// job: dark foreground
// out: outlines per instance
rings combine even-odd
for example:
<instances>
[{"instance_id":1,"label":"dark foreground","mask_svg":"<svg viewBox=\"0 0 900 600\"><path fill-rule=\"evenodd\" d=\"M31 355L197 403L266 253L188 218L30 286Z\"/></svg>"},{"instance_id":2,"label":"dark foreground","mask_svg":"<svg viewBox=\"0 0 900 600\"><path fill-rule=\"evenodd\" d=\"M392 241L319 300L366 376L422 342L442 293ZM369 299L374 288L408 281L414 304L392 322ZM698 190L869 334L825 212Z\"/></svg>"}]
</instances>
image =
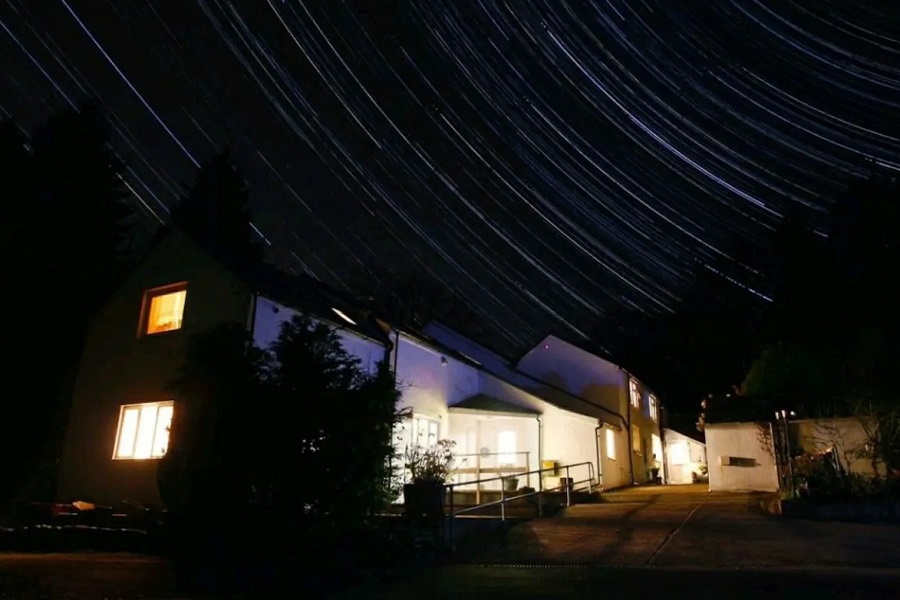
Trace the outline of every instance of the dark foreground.
<instances>
[{"instance_id":1,"label":"dark foreground","mask_svg":"<svg viewBox=\"0 0 900 600\"><path fill-rule=\"evenodd\" d=\"M412 547L394 562L390 579L369 570L368 581L320 580L291 593L274 594L276 598L440 599L491 598L727 598L900 598L900 526L782 519L763 513L756 495L710 494L699 486L641 488L606 494L602 503L575 506L558 517L520 523L504 534L484 538L457 548L456 561L463 564L435 566ZM162 559L126 554L0 554L0 600L44 598L66 600L109 599L186 600L196 598L177 591L175 572ZM252 586L244 598L262 598L262 587ZM279 587L293 582L275 580Z\"/></svg>"},{"instance_id":2,"label":"dark foreground","mask_svg":"<svg viewBox=\"0 0 900 600\"><path fill-rule=\"evenodd\" d=\"M756 598L767 597L888 599L900 597L900 571L873 569L766 569L622 568L605 568L590 566L475 566L459 565L424 569L393 580L357 584L341 591L317 590L308 597L344 599L388 599L419 598L460 600L470 598L571 598L595 596L630 598ZM143 599L173 600L189 598L175 590L173 575L167 564L158 559L125 555L84 554L46 555L0 554L0 599L52 599L56 600Z\"/></svg>"}]
</instances>

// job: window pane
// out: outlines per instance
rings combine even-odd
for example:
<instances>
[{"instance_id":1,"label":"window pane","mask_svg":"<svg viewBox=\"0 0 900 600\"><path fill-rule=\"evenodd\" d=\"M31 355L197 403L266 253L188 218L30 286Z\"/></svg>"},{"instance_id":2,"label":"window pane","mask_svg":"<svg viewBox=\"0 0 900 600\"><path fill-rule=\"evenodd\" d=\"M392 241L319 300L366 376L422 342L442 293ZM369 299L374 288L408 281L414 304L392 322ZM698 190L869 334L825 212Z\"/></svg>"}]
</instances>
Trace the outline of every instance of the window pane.
<instances>
[{"instance_id":1,"label":"window pane","mask_svg":"<svg viewBox=\"0 0 900 600\"><path fill-rule=\"evenodd\" d=\"M182 325L184 307L186 296L186 289L170 293L150 297L150 304L148 314L147 333L151 334L180 329Z\"/></svg>"},{"instance_id":2,"label":"window pane","mask_svg":"<svg viewBox=\"0 0 900 600\"><path fill-rule=\"evenodd\" d=\"M158 409L158 405L154 404L141 407L137 435L133 457L137 459L143 459L150 458L153 445Z\"/></svg>"},{"instance_id":3,"label":"window pane","mask_svg":"<svg viewBox=\"0 0 900 600\"><path fill-rule=\"evenodd\" d=\"M119 434L116 449L116 458L129 458L133 456L140 411L138 408L127 408L122 411Z\"/></svg>"},{"instance_id":4,"label":"window pane","mask_svg":"<svg viewBox=\"0 0 900 600\"><path fill-rule=\"evenodd\" d=\"M636 453L642 453L642 442L640 429L636 426L632 425L632 441L633 451Z\"/></svg>"},{"instance_id":5,"label":"window pane","mask_svg":"<svg viewBox=\"0 0 900 600\"><path fill-rule=\"evenodd\" d=\"M638 386L637 381L631 378L630 383L630 389L631 403L635 408L640 408L640 392Z\"/></svg>"},{"instance_id":6,"label":"window pane","mask_svg":"<svg viewBox=\"0 0 900 600\"><path fill-rule=\"evenodd\" d=\"M498 465L511 465L517 463L517 453L516 455L517 446L516 433L513 431L501 431L498 435Z\"/></svg>"},{"instance_id":7,"label":"window pane","mask_svg":"<svg viewBox=\"0 0 900 600\"><path fill-rule=\"evenodd\" d=\"M605 429L606 441L606 450L608 459L616 460L616 454L615 433L610 429Z\"/></svg>"},{"instance_id":8,"label":"window pane","mask_svg":"<svg viewBox=\"0 0 900 600\"><path fill-rule=\"evenodd\" d=\"M164 405L159 408L157 419L153 446L151 454L152 457L161 457L165 455L169 440L169 429L171 424L174 407L171 405Z\"/></svg>"},{"instance_id":9,"label":"window pane","mask_svg":"<svg viewBox=\"0 0 900 600\"><path fill-rule=\"evenodd\" d=\"M439 425L437 421L428 421L428 442L429 446L437 445L438 437Z\"/></svg>"}]
</instances>

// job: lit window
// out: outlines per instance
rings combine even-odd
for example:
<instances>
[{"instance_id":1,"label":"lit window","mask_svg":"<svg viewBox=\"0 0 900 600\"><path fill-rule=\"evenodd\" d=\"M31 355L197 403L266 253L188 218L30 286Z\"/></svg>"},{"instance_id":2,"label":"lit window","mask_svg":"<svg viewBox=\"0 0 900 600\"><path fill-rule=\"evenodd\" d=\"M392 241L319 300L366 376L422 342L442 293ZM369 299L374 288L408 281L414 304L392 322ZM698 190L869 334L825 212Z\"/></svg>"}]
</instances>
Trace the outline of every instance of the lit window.
<instances>
[{"instance_id":1,"label":"lit window","mask_svg":"<svg viewBox=\"0 0 900 600\"><path fill-rule=\"evenodd\" d=\"M516 433L513 431L501 431L498 435L498 465L514 465L517 461L517 457L516 450L517 446Z\"/></svg>"},{"instance_id":2,"label":"lit window","mask_svg":"<svg viewBox=\"0 0 900 600\"><path fill-rule=\"evenodd\" d=\"M639 409L641 405L640 400L640 392L637 381L634 379L630 379L630 399L632 406Z\"/></svg>"},{"instance_id":3,"label":"lit window","mask_svg":"<svg viewBox=\"0 0 900 600\"><path fill-rule=\"evenodd\" d=\"M169 434L174 408L173 402L162 402L121 406L119 424L113 458L118 459L143 459L160 458L166 454L169 438Z\"/></svg>"},{"instance_id":4,"label":"lit window","mask_svg":"<svg viewBox=\"0 0 900 600\"><path fill-rule=\"evenodd\" d=\"M649 397L649 413L650 417L654 420L658 420L658 402L656 396L651 394Z\"/></svg>"},{"instance_id":5,"label":"lit window","mask_svg":"<svg viewBox=\"0 0 900 600\"><path fill-rule=\"evenodd\" d=\"M689 456L687 442L682 441L670 443L670 450L669 454L672 465L683 465L689 463Z\"/></svg>"},{"instance_id":6,"label":"lit window","mask_svg":"<svg viewBox=\"0 0 900 600\"><path fill-rule=\"evenodd\" d=\"M612 460L616 460L616 449L615 432L610 429L605 429L606 445L606 449L607 457Z\"/></svg>"},{"instance_id":7,"label":"lit window","mask_svg":"<svg viewBox=\"0 0 900 600\"><path fill-rule=\"evenodd\" d=\"M177 330L182 327L184 309L186 298L186 290L183 286L181 289L168 289L147 293L145 303L146 325L144 332L149 335Z\"/></svg>"},{"instance_id":8,"label":"lit window","mask_svg":"<svg viewBox=\"0 0 900 600\"><path fill-rule=\"evenodd\" d=\"M632 437L632 447L634 452L638 454L642 453L642 444L641 433L639 427L635 425L631 425Z\"/></svg>"}]
</instances>

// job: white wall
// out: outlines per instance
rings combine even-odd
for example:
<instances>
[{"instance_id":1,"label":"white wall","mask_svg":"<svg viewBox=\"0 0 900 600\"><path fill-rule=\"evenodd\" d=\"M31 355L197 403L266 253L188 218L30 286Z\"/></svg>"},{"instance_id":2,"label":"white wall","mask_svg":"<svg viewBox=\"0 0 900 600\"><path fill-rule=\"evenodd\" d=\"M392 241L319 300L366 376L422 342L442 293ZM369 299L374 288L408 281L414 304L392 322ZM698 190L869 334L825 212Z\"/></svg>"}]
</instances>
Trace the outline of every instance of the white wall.
<instances>
[{"instance_id":1,"label":"white wall","mask_svg":"<svg viewBox=\"0 0 900 600\"><path fill-rule=\"evenodd\" d=\"M548 336L541 343L526 354L516 366L520 370L544 381L562 388L575 395L585 397L584 390L592 386L622 386L623 374L616 365L553 336Z\"/></svg>"},{"instance_id":2,"label":"white wall","mask_svg":"<svg viewBox=\"0 0 900 600\"><path fill-rule=\"evenodd\" d=\"M774 457L763 447L760 438L759 429L756 423L706 424L705 431L709 476L709 487L711 491L777 491L779 487ZM743 465L722 465L722 457L732 457L742 459Z\"/></svg>"},{"instance_id":3,"label":"white wall","mask_svg":"<svg viewBox=\"0 0 900 600\"><path fill-rule=\"evenodd\" d=\"M598 472L596 433L599 421L549 405L542 416L543 442L543 460L556 460L562 465L591 462L594 480L599 483L600 476ZM576 481L587 480L591 471L587 466L581 466L570 471L570 476ZM567 476L564 472L556 476L545 477L545 487L553 487L559 485L558 478Z\"/></svg>"},{"instance_id":4,"label":"white wall","mask_svg":"<svg viewBox=\"0 0 900 600\"><path fill-rule=\"evenodd\" d=\"M630 448L628 432L623 428L619 429L607 426L603 428L601 442L602 464L602 485L604 490L613 489L633 484L629 459ZM614 459L607 451L606 431L611 431L614 437L616 450Z\"/></svg>"},{"instance_id":5,"label":"white wall","mask_svg":"<svg viewBox=\"0 0 900 600\"><path fill-rule=\"evenodd\" d=\"M706 452L703 444L675 432L665 431L667 482L671 484L689 484L694 482L694 473L699 477L702 473L702 466L706 464Z\"/></svg>"},{"instance_id":6,"label":"white wall","mask_svg":"<svg viewBox=\"0 0 900 600\"><path fill-rule=\"evenodd\" d=\"M439 350L431 347L402 332L397 340L396 359L396 369L397 381L402 393L401 405L412 408L414 412L435 418L439 418L446 424L447 407L456 404L478 392L478 369L444 354Z\"/></svg>"},{"instance_id":7,"label":"white wall","mask_svg":"<svg viewBox=\"0 0 900 600\"><path fill-rule=\"evenodd\" d=\"M262 296L258 296L254 318L253 333L254 343L261 348L268 348L278 337L282 324L299 313L294 310ZM379 361L384 358L386 350L385 346L379 342L361 336L334 323L328 322L336 331L341 340L341 344L346 351L360 359L362 367L372 372Z\"/></svg>"}]
</instances>

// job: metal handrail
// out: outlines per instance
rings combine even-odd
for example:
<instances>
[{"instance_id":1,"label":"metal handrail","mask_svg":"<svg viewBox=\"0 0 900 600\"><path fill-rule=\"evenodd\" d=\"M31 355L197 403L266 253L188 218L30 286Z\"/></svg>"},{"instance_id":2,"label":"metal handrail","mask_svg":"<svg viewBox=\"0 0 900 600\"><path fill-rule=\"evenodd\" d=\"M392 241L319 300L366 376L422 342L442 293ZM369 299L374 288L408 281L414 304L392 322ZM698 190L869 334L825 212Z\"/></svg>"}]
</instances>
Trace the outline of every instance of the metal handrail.
<instances>
[{"instance_id":1,"label":"metal handrail","mask_svg":"<svg viewBox=\"0 0 900 600\"><path fill-rule=\"evenodd\" d=\"M461 454L455 456L457 464L450 474L457 476L475 474L476 480L471 483L476 483L481 476L482 470L495 473L507 473L511 476L526 476L526 486L531 486L531 475L527 470L531 460L531 451L518 451L510 453L502 452L493 452ZM524 457L524 466L500 464L493 467L482 467L482 461L487 458L504 456L510 454ZM474 467L462 467L460 463L467 462L469 458L475 458ZM479 484L476 488L476 502L480 502L481 488Z\"/></svg>"},{"instance_id":2,"label":"metal handrail","mask_svg":"<svg viewBox=\"0 0 900 600\"><path fill-rule=\"evenodd\" d=\"M450 501L448 525L449 531L449 542L453 546L453 523L456 516L464 513L491 506L500 505L501 509L501 520L506 521L506 505L509 501L538 495L538 514L543 515L542 494L549 491L556 491L564 488L566 492L566 507L571 506L571 495L577 485L587 483L587 490L589 494L593 491L594 473L594 464L588 461L556 467L550 467L533 470L527 474L538 474L539 489L534 491L510 497L506 497L506 491L501 483L501 496L500 500L479 504L456 511L454 509L454 489L458 487L498 481L502 482L515 476L500 476L468 482L444 484L444 488L449 493ZM547 490L543 489L543 479L540 475L546 472L559 473L564 469L566 475L565 479L566 483ZM575 482L571 477L571 468L587 466L589 478Z\"/></svg>"},{"instance_id":3,"label":"metal handrail","mask_svg":"<svg viewBox=\"0 0 900 600\"><path fill-rule=\"evenodd\" d=\"M592 462L587 461L556 467L548 467L508 476L500 476L464 482L443 484L449 488L479 484L503 480L530 474L540 474L546 472L558 472L563 469L567 469L567 478L569 473L569 469L583 466L587 466L592 480L593 478L593 470L594 466Z\"/></svg>"}]
</instances>

